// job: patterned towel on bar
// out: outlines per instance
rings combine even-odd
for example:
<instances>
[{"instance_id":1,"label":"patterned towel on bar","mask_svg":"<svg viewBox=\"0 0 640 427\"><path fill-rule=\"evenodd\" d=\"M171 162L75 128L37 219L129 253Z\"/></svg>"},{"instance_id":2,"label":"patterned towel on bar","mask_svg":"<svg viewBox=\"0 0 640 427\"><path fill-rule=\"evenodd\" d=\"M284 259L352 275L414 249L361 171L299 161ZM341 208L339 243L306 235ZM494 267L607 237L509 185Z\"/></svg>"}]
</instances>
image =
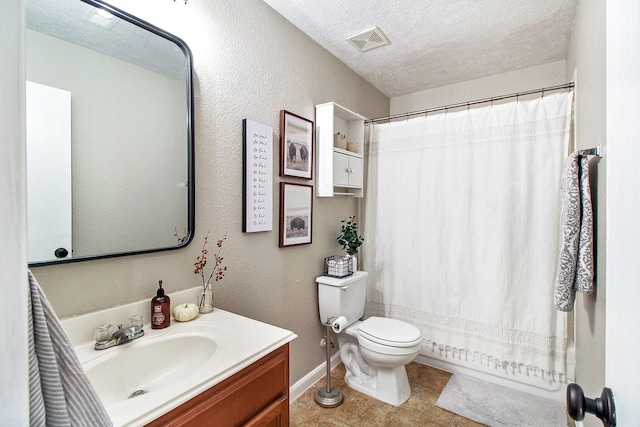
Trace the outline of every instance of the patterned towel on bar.
<instances>
[{"instance_id":1,"label":"patterned towel on bar","mask_svg":"<svg viewBox=\"0 0 640 427\"><path fill-rule=\"evenodd\" d=\"M581 221L578 256L575 281L574 286L577 292L590 293L594 292L594 256L593 235L594 231L593 218L593 209L592 205L588 158L585 156L580 156L580 183L581 205Z\"/></svg>"},{"instance_id":2,"label":"patterned towel on bar","mask_svg":"<svg viewBox=\"0 0 640 427\"><path fill-rule=\"evenodd\" d=\"M113 425L99 398L87 378L70 341L49 303L33 275L29 272L30 295L29 303L29 374L30 426L83 426L100 427Z\"/></svg>"},{"instance_id":3,"label":"patterned towel on bar","mask_svg":"<svg viewBox=\"0 0 640 427\"><path fill-rule=\"evenodd\" d=\"M565 161L561 185L562 206L561 213L561 244L558 269L555 287L555 304L557 309L561 311L572 311L574 304L576 292L594 292L593 215L590 190L588 159L574 152Z\"/></svg>"}]
</instances>

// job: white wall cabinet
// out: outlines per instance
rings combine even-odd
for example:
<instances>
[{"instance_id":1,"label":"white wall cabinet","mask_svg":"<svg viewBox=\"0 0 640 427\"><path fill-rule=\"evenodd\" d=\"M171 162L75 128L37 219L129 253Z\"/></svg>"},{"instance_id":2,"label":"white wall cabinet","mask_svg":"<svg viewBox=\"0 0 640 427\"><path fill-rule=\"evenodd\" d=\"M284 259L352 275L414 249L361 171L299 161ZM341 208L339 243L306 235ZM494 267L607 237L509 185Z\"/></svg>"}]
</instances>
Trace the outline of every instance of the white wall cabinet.
<instances>
[{"instance_id":1,"label":"white wall cabinet","mask_svg":"<svg viewBox=\"0 0 640 427\"><path fill-rule=\"evenodd\" d=\"M362 197L363 193L363 163L364 141L364 117L345 108L334 102L316 105L316 188L318 197L332 197L336 195L344 195ZM346 135L350 150L346 150L334 147L334 137L335 133Z\"/></svg>"},{"instance_id":2,"label":"white wall cabinet","mask_svg":"<svg viewBox=\"0 0 640 427\"><path fill-rule=\"evenodd\" d=\"M334 148L333 159L334 159L333 170L333 187L340 187L361 189L363 186L363 160L362 155Z\"/></svg>"}]
</instances>

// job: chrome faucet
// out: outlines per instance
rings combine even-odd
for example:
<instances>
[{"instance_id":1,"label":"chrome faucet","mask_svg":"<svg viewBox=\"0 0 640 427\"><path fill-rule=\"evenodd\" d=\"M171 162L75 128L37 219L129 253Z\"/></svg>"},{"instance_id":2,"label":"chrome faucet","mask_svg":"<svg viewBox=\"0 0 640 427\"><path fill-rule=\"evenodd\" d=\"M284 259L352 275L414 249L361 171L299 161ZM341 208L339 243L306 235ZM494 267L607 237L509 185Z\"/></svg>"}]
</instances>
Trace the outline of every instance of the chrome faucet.
<instances>
[{"instance_id":1,"label":"chrome faucet","mask_svg":"<svg viewBox=\"0 0 640 427\"><path fill-rule=\"evenodd\" d=\"M99 350L103 350L115 346L127 343L143 336L144 335L144 331L141 326L137 324L133 324L124 328L122 324L118 324L118 329L112 334L110 333L111 329L111 324L104 324L95 328L95 334L94 334L96 341L94 345L94 349Z\"/></svg>"}]
</instances>

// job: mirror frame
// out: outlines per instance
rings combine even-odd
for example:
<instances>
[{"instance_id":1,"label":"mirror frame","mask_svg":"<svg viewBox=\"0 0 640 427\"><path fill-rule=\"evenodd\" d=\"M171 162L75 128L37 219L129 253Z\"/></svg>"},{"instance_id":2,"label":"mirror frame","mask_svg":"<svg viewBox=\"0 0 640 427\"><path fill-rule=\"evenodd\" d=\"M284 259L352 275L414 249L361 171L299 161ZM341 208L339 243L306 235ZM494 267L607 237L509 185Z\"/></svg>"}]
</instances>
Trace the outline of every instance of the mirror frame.
<instances>
[{"instance_id":1,"label":"mirror frame","mask_svg":"<svg viewBox=\"0 0 640 427\"><path fill-rule=\"evenodd\" d=\"M193 67L193 59L190 49L183 40L145 21L100 0L77 0L108 12L121 19L148 31L177 45L185 56L187 72L186 78L187 104L187 220L186 235L184 241L175 246L146 249L75 257L35 262L29 262L29 267L34 267L64 264L76 262L159 252L178 249L188 246L193 239L195 232L195 163L194 112Z\"/></svg>"}]
</instances>

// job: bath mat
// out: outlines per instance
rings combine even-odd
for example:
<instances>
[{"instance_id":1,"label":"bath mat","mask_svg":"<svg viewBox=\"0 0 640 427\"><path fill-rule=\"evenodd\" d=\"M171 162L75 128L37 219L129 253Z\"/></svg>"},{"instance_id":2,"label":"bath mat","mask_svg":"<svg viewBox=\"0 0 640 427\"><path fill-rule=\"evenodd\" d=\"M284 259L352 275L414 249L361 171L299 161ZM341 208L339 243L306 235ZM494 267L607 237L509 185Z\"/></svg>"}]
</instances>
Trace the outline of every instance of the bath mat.
<instances>
[{"instance_id":1,"label":"bath mat","mask_svg":"<svg viewBox=\"0 0 640 427\"><path fill-rule=\"evenodd\" d=\"M560 403L482 381L466 375L454 374L446 385L437 402L438 407L491 427L499 426L522 427L536 426L555 427L567 427L566 408Z\"/></svg>"}]
</instances>

